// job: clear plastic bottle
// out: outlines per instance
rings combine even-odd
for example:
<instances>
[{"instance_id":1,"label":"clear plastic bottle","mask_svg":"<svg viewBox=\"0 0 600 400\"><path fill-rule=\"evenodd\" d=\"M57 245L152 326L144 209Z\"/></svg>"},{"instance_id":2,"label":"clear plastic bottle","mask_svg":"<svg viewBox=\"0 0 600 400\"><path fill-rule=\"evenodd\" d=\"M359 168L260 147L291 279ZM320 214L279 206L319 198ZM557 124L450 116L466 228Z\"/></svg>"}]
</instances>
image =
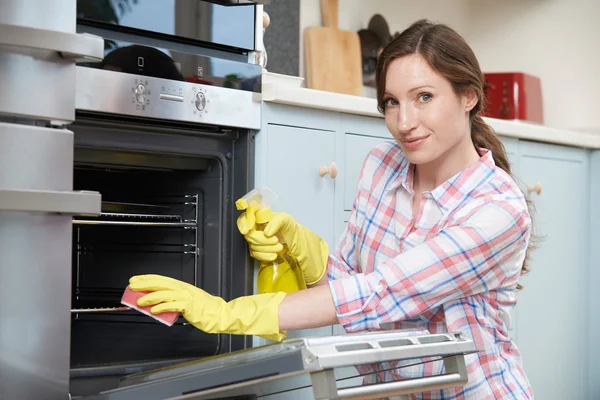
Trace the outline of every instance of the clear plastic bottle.
<instances>
[{"instance_id":1,"label":"clear plastic bottle","mask_svg":"<svg viewBox=\"0 0 600 400\"><path fill-rule=\"evenodd\" d=\"M296 259L289 255L289 249L282 236L279 233L275 235L284 248L277 254L277 258L273 261L261 261L257 279L257 289L258 293L269 293L281 291L290 293L306 289L305 281L300 267ZM273 214L269 207L257 211L256 216L256 230L262 231L271 219Z\"/></svg>"},{"instance_id":2,"label":"clear plastic bottle","mask_svg":"<svg viewBox=\"0 0 600 400\"><path fill-rule=\"evenodd\" d=\"M300 267L298 263L289 253L289 249L282 236L279 233L275 235L284 248L277 254L277 258L273 261L260 261L260 266L257 279L257 292L260 294L264 293L283 292L290 293L306 289L306 284ZM260 188L253 190L236 202L236 207L240 210L245 210L250 206L257 207L255 229L259 231L263 230L274 215L270 208L270 204L274 202L277 197L273 191L267 188Z\"/></svg>"}]
</instances>

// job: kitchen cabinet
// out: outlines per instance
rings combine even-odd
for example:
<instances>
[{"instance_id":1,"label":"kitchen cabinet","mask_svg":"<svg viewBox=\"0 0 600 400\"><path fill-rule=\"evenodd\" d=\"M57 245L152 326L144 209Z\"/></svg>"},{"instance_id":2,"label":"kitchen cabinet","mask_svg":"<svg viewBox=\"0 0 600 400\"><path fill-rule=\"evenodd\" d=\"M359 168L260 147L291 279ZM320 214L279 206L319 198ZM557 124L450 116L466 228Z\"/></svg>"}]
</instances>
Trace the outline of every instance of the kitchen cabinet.
<instances>
[{"instance_id":1,"label":"kitchen cabinet","mask_svg":"<svg viewBox=\"0 0 600 400\"><path fill-rule=\"evenodd\" d=\"M519 157L518 150L519 140L514 138L501 137L501 140L504 146L510 165L513 176L521 189L524 190L525 184L521 182L518 176L519 164ZM512 340L516 342L517 338L517 333L516 324L518 319L517 316L518 310L516 307L511 313L511 322L507 328L508 333Z\"/></svg>"},{"instance_id":2,"label":"kitchen cabinet","mask_svg":"<svg viewBox=\"0 0 600 400\"><path fill-rule=\"evenodd\" d=\"M290 213L301 224L306 226L326 241L332 248L335 239L334 219L336 170L335 155L336 142L335 131L326 129L327 121L319 121L318 117L314 120L320 128L311 128L311 124L304 123L300 126L290 126L298 116L291 108L282 107L272 114L266 109L263 127L256 137L256 176L255 187L270 187L279 197L272 206L272 210ZM332 334L332 326L320 328L288 332L288 338L308 336L328 336ZM267 342L261 338L255 338L254 345L261 345ZM326 173L321 176L321 171Z\"/></svg>"},{"instance_id":3,"label":"kitchen cabinet","mask_svg":"<svg viewBox=\"0 0 600 400\"><path fill-rule=\"evenodd\" d=\"M518 293L518 305L512 312L509 333L521 352L525 368L537 398L589 398L588 394L600 394L600 386L593 377L600 375L600 368L593 362L600 354L600 347L594 343L594 336L600 327L600 301L590 295L600 281L600 271L592 260L600 258L600 249L589 244L600 239L600 210L594 208L589 199L600 198L600 151L594 153L582 148L535 142L501 135L516 181L535 206L534 220L538 233L543 239L531 255L530 264L531 272L521 279L525 289ZM383 141L392 139L382 118L363 116L265 102L263 109L263 129L257 135L256 186L266 185L277 191L281 198L274 208L291 214L300 222L324 238L333 250L347 223L356 191L361 165L370 150ZM292 335L345 334L341 325L297 332ZM337 176L318 174L321 166L329 168L333 162L337 167ZM352 368L338 372L338 376L350 376L356 373ZM361 378L343 381L344 386L360 383Z\"/></svg>"},{"instance_id":4,"label":"kitchen cabinet","mask_svg":"<svg viewBox=\"0 0 600 400\"><path fill-rule=\"evenodd\" d=\"M533 219L538 234L542 239L537 250L531 254L530 272L521 279L524 289L519 292L516 319L517 345L521 352L523 364L537 398L586 398L586 360L587 254L587 188L589 164L586 150L532 142L520 141L518 148L518 178L526 184L527 195L534 205Z\"/></svg>"},{"instance_id":5,"label":"kitchen cabinet","mask_svg":"<svg viewBox=\"0 0 600 400\"><path fill-rule=\"evenodd\" d=\"M512 322L509 333L521 352L525 369L537 398L587 398L588 379L586 350L588 337L587 314L589 267L588 249L589 154L587 150L577 148L510 139L510 144L505 144L517 182L534 206L533 216L537 234L540 238L539 247L532 252L530 262L531 273L523 277L524 290L518 293L518 303L512 314Z\"/></svg>"},{"instance_id":6,"label":"kitchen cabinet","mask_svg":"<svg viewBox=\"0 0 600 400\"><path fill-rule=\"evenodd\" d=\"M334 206L335 160L335 137L333 132L312 130L304 128L270 125L268 129L269 133L267 140L267 165L265 180L265 184L276 192L279 198L274 206L275 210L294 210L293 216L301 224L311 227L311 230L331 244L334 240ZM327 168L327 174L321 177L320 172L321 167ZM274 151L270 149L279 149Z\"/></svg>"},{"instance_id":7,"label":"kitchen cabinet","mask_svg":"<svg viewBox=\"0 0 600 400\"><path fill-rule=\"evenodd\" d=\"M345 172L344 178L343 197L343 206L345 211L351 211L355 196L361 167L370 150L385 140L394 140L387 129L383 118L365 117L343 114L341 118L341 129L344 141L343 168Z\"/></svg>"},{"instance_id":8,"label":"kitchen cabinet","mask_svg":"<svg viewBox=\"0 0 600 400\"><path fill-rule=\"evenodd\" d=\"M589 213L589 218L588 222L590 233L587 245L589 249L587 253L589 258L589 277L587 285L589 303L585 311L589 317L589 323L587 327L587 334L588 356L587 365L589 366L588 379L589 394L588 398L600 399L600 362L600 343L598 340L598 332L600 332L600 296L596 293L600 284L600 208L597 203L600 198L600 151L592 151L590 158L590 175L589 180L590 188L589 203L588 207Z\"/></svg>"}]
</instances>

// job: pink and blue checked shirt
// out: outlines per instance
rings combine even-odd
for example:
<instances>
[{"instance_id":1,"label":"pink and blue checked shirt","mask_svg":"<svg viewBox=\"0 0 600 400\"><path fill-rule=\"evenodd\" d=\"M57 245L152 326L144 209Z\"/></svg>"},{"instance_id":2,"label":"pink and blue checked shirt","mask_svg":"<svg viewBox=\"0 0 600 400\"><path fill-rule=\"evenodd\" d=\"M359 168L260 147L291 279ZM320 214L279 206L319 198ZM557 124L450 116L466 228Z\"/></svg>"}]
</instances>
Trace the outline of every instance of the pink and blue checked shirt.
<instances>
[{"instance_id":1,"label":"pink and blue checked shirt","mask_svg":"<svg viewBox=\"0 0 600 400\"><path fill-rule=\"evenodd\" d=\"M386 142L372 149L363 164L354 206L344 234L333 254L329 258L328 273L339 322L349 332L385 329L423 328L433 333L462 331L472 338L480 352L466 356L469 383L464 386L415 395L410 398L435 399L526 399L534 397L522 366L519 351L507 333L511 310L516 304L516 289L531 230L531 223L524 196L512 178L495 165L490 150L480 149L483 154L479 160L432 191L424 193L414 221L412 207L414 165L409 163L398 145ZM410 377L428 376L443 372L443 364L440 360L402 368L400 363L389 365L384 364L361 367L361 373L371 373L371 382L390 381Z\"/></svg>"}]
</instances>

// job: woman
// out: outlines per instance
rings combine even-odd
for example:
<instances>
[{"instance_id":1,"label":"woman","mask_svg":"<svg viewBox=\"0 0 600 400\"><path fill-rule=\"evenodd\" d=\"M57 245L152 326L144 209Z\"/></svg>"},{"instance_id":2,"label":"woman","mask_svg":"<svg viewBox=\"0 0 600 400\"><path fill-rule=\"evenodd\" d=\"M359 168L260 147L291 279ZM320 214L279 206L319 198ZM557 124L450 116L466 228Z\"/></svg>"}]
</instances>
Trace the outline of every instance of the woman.
<instances>
[{"instance_id":1,"label":"woman","mask_svg":"<svg viewBox=\"0 0 600 400\"><path fill-rule=\"evenodd\" d=\"M507 398L522 399L533 396L517 349L508 336L509 312L515 305L519 277L524 270L531 230L531 221L525 198L512 178L504 149L497 136L478 114L483 106L483 77L475 55L462 38L448 27L423 20L415 23L391 41L379 57L376 76L378 106L396 143L384 143L373 149L363 164L356 198L348 225L334 253L329 256L326 242L282 212L262 232L254 231L254 210L248 210L238 218L238 229L246 236L253 258L269 260L281 249L274 234L280 232L300 264L310 288L302 292L265 294L240 298L227 303L189 285L164 277L150 276L132 277L132 289L157 291L140 299L139 305L155 305L152 312L179 311L193 324L204 331L259 335L278 340L284 337L286 330L311 328L341 323L348 332L382 329L384 325L396 328L422 326L431 332L462 331L471 337L481 351L466 357L469 380L465 386L423 394L424 398L469 399ZM404 376L422 376L440 372L441 362L437 361L418 366L379 373L375 379L388 380Z\"/></svg>"}]
</instances>

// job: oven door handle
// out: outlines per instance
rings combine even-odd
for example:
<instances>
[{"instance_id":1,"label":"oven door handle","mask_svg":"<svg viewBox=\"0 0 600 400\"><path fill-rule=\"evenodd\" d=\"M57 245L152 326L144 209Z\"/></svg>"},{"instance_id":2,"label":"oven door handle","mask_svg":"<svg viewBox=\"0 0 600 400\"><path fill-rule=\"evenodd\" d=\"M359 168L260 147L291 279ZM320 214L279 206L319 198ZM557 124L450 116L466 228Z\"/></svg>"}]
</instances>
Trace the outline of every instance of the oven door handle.
<instances>
[{"instance_id":1,"label":"oven door handle","mask_svg":"<svg viewBox=\"0 0 600 400\"><path fill-rule=\"evenodd\" d=\"M11 211L41 213L68 215L99 215L101 211L101 195L99 192L87 191L70 191L28 190L24 190L0 189L0 211Z\"/></svg>"},{"instance_id":2,"label":"oven door handle","mask_svg":"<svg viewBox=\"0 0 600 400\"><path fill-rule=\"evenodd\" d=\"M14 46L40 50L53 51L59 53L63 58L77 62L98 62L103 60L104 56L104 40L98 36L85 33L79 34L55 31L17 25L0 24L0 45Z\"/></svg>"},{"instance_id":3,"label":"oven door handle","mask_svg":"<svg viewBox=\"0 0 600 400\"><path fill-rule=\"evenodd\" d=\"M313 392L315 399L354 399L358 400L377 399L409 394L418 393L451 387L464 386L468 381L468 376L465 361L464 354L454 354L456 355L447 356L442 359L446 371L442 374L415 378L407 378L399 381L395 381L344 388L337 388L334 370L330 369L311 373L311 379L313 387Z\"/></svg>"}]
</instances>

